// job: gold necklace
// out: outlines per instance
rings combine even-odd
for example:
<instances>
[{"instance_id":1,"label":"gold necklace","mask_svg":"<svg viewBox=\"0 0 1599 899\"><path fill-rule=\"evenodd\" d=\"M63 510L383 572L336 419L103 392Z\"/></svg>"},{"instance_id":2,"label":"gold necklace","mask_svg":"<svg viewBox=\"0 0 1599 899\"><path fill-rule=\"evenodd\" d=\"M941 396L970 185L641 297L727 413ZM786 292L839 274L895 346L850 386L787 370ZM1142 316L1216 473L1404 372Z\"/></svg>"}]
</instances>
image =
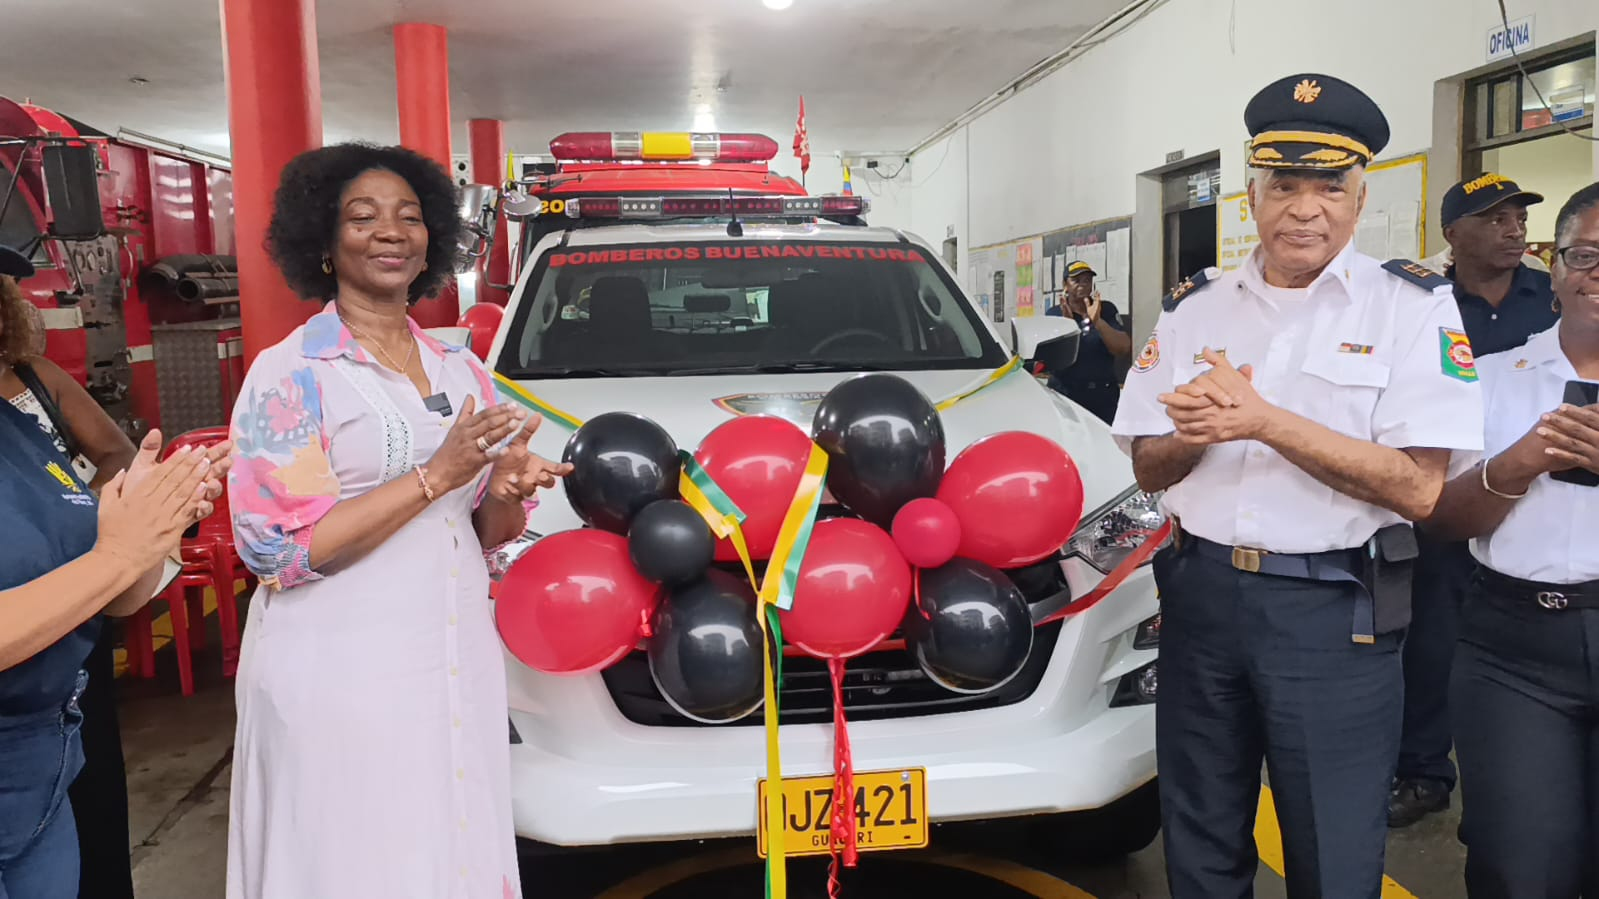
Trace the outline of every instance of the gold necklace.
<instances>
[{"instance_id":1,"label":"gold necklace","mask_svg":"<svg viewBox=\"0 0 1599 899\"><path fill-rule=\"evenodd\" d=\"M415 349L416 341L407 328L407 336L411 338L408 342L404 365L396 364L393 358L384 348L381 343L353 326L350 322L341 315L340 318L345 327L356 337L370 342L380 355L388 362L391 367L399 373L406 373Z\"/></svg>"}]
</instances>

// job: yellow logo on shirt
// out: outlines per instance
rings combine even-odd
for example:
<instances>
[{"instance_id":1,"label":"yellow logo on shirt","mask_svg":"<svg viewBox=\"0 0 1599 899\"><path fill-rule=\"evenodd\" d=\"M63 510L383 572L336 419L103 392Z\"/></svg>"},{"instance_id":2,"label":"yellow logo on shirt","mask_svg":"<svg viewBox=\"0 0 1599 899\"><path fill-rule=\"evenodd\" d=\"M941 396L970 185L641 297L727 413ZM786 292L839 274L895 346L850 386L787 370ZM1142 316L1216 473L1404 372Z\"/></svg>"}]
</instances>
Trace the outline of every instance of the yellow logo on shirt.
<instances>
[{"instance_id":1,"label":"yellow logo on shirt","mask_svg":"<svg viewBox=\"0 0 1599 899\"><path fill-rule=\"evenodd\" d=\"M49 462L46 467L47 472L49 473L65 487L76 493L81 493L82 491L76 481L56 462Z\"/></svg>"}]
</instances>

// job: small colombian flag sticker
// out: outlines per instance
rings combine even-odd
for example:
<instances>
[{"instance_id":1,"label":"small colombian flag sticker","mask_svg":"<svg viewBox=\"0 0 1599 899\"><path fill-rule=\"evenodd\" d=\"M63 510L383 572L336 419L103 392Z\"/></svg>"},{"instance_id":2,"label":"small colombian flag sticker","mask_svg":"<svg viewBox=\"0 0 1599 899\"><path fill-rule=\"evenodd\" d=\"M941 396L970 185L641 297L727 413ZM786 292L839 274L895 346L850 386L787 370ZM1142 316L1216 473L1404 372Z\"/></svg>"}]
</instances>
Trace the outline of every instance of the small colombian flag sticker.
<instances>
[{"instance_id":1,"label":"small colombian flag sticker","mask_svg":"<svg viewBox=\"0 0 1599 899\"><path fill-rule=\"evenodd\" d=\"M1440 327L1440 338L1441 367L1444 374L1462 381L1473 382L1478 380L1473 354L1468 337L1463 331Z\"/></svg>"}]
</instances>

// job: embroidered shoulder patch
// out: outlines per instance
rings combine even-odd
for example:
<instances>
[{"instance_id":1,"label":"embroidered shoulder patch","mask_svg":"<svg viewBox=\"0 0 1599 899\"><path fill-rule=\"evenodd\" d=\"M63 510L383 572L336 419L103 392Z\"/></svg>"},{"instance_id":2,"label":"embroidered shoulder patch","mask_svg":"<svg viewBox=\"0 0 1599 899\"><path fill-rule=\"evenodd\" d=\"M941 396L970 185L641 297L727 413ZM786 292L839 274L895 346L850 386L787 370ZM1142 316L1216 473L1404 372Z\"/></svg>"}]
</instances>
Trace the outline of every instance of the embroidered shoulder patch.
<instances>
[{"instance_id":1,"label":"embroidered shoulder patch","mask_svg":"<svg viewBox=\"0 0 1599 899\"><path fill-rule=\"evenodd\" d=\"M1453 283L1442 274L1419 263L1406 259L1394 259L1382 264L1383 269L1406 281L1430 291Z\"/></svg>"},{"instance_id":2,"label":"embroidered shoulder patch","mask_svg":"<svg viewBox=\"0 0 1599 899\"><path fill-rule=\"evenodd\" d=\"M1467 382L1474 382L1478 380L1473 352L1467 335L1462 331L1440 326L1440 342L1441 366L1443 374Z\"/></svg>"},{"instance_id":3,"label":"embroidered shoulder patch","mask_svg":"<svg viewBox=\"0 0 1599 899\"><path fill-rule=\"evenodd\" d=\"M1203 270L1184 280L1163 297L1162 308L1166 313L1174 310L1184 298L1217 279L1221 274L1219 269L1211 267Z\"/></svg>"},{"instance_id":4,"label":"embroidered shoulder patch","mask_svg":"<svg viewBox=\"0 0 1599 899\"><path fill-rule=\"evenodd\" d=\"M1133 371L1146 372L1154 368L1160 362L1160 352L1157 333L1152 332L1145 344L1132 364Z\"/></svg>"}]
</instances>

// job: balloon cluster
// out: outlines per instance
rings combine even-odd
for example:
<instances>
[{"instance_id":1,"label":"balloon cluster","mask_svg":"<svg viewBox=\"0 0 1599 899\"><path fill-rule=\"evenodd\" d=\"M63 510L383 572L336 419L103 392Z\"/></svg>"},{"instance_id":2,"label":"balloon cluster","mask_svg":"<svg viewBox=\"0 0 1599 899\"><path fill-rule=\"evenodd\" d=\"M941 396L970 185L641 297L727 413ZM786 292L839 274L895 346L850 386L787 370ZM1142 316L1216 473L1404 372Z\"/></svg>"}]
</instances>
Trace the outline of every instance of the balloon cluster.
<instances>
[{"instance_id":1,"label":"balloon cluster","mask_svg":"<svg viewBox=\"0 0 1599 899\"><path fill-rule=\"evenodd\" d=\"M996 433L969 446L946 467L944 427L936 407L910 383L894 375L873 373L845 380L826 395L817 409L811 435L781 418L742 415L708 433L688 462L669 435L649 419L630 413L606 413L583 424L568 442L562 459L575 467L565 483L567 498L587 527L544 537L517 561L498 590L498 625L507 647L521 662L544 673L575 675L603 669L643 643L656 687L680 714L709 724L736 720L761 707L764 642L759 601L742 564L765 562L789 545L804 544L789 608L779 613L784 641L815 657L841 661L870 651L899 630L926 675L951 691L976 694L999 688L1021 671L1031 650L1033 627L1028 604L1004 571L1050 557L1071 535L1082 516L1083 486L1074 462L1055 442L1026 432ZM722 537L680 491L685 465L695 466L743 514L737 532ZM797 522L793 509L815 446L827 454L826 488L846 512Z\"/></svg>"}]
</instances>

